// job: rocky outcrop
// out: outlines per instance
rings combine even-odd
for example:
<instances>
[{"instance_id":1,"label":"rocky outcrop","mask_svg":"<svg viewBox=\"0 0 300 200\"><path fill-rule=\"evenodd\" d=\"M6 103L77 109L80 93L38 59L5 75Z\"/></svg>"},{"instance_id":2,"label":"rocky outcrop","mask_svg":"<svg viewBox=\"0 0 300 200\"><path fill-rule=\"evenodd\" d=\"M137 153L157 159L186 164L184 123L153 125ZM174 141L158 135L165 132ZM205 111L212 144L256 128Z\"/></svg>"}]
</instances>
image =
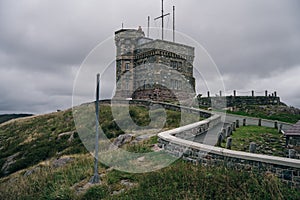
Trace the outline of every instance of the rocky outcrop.
<instances>
[{"instance_id":1,"label":"rocky outcrop","mask_svg":"<svg viewBox=\"0 0 300 200\"><path fill-rule=\"evenodd\" d=\"M133 139L133 135L129 134L121 134L123 135L119 135L113 142L110 146L110 149L115 149L120 147L126 143L128 143L132 141Z\"/></svg>"}]
</instances>

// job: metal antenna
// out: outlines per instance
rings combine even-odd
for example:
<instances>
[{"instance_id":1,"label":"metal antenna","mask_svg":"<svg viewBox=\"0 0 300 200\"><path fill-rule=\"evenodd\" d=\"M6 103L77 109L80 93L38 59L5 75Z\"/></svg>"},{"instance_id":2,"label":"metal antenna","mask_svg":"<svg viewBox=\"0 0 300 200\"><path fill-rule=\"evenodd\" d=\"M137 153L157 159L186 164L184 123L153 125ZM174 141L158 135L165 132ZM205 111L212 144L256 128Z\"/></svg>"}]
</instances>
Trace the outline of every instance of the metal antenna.
<instances>
[{"instance_id":1,"label":"metal antenna","mask_svg":"<svg viewBox=\"0 0 300 200\"><path fill-rule=\"evenodd\" d=\"M163 2L163 0L162 1L162 5L161 16L158 17L153 20L156 20L160 18L162 19L162 41L164 38L164 17L170 15L170 13L168 13L164 15Z\"/></svg>"},{"instance_id":2,"label":"metal antenna","mask_svg":"<svg viewBox=\"0 0 300 200\"><path fill-rule=\"evenodd\" d=\"M149 39L150 26L150 16L148 16L148 23L147 36Z\"/></svg>"},{"instance_id":3,"label":"metal antenna","mask_svg":"<svg viewBox=\"0 0 300 200\"><path fill-rule=\"evenodd\" d=\"M175 6L173 6L173 42L175 42Z\"/></svg>"},{"instance_id":4,"label":"metal antenna","mask_svg":"<svg viewBox=\"0 0 300 200\"><path fill-rule=\"evenodd\" d=\"M100 82L100 74L97 74L96 98L95 104L96 116L96 131L95 144L94 167L94 174L91 179L90 182L93 184L98 183L100 182L100 178L98 172L98 145L99 135L98 131L99 121L99 92L100 86L99 88Z\"/></svg>"}]
</instances>

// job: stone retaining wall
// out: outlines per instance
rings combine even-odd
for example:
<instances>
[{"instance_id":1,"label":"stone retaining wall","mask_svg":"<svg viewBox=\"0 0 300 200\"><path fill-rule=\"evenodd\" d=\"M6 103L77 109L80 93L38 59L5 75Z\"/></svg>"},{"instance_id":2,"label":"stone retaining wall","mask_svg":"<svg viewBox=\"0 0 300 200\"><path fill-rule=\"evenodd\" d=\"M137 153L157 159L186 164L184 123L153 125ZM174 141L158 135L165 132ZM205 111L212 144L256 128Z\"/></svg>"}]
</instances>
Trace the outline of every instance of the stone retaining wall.
<instances>
[{"instance_id":1,"label":"stone retaining wall","mask_svg":"<svg viewBox=\"0 0 300 200\"><path fill-rule=\"evenodd\" d=\"M270 173L275 175L289 185L295 187L300 188L300 160L293 159L273 156L236 151L231 150L212 146L186 140L176 137L175 136L183 131L187 131L187 127L182 127L164 132L158 134L159 140L159 146L172 155L177 157L181 157L186 160L195 164L200 164L208 166L223 166L239 170L256 172L264 174L266 173Z\"/></svg>"}]
</instances>

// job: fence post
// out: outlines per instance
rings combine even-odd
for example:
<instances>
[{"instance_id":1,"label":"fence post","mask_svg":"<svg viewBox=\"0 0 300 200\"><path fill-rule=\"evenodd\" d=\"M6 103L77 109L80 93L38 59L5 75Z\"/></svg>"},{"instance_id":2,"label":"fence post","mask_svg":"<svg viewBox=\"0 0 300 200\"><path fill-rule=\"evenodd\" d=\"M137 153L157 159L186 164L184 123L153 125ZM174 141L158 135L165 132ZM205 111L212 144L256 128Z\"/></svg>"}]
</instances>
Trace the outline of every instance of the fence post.
<instances>
[{"instance_id":1,"label":"fence post","mask_svg":"<svg viewBox=\"0 0 300 200\"><path fill-rule=\"evenodd\" d=\"M281 133L283 125L281 123L279 126L278 132Z\"/></svg>"},{"instance_id":2,"label":"fence post","mask_svg":"<svg viewBox=\"0 0 300 200\"><path fill-rule=\"evenodd\" d=\"M263 120L259 119L258 122L258 126L261 126L261 121Z\"/></svg>"},{"instance_id":3,"label":"fence post","mask_svg":"<svg viewBox=\"0 0 300 200\"><path fill-rule=\"evenodd\" d=\"M232 129L231 131L231 126L228 126L227 131L227 135L225 136L229 137L231 135Z\"/></svg>"},{"instance_id":4,"label":"fence post","mask_svg":"<svg viewBox=\"0 0 300 200\"><path fill-rule=\"evenodd\" d=\"M296 151L293 149L289 149L288 154L289 152L289 158L295 158L296 156Z\"/></svg>"},{"instance_id":5,"label":"fence post","mask_svg":"<svg viewBox=\"0 0 300 200\"><path fill-rule=\"evenodd\" d=\"M249 152L251 153L255 153L256 151L256 143L255 142L251 142L249 148Z\"/></svg>"},{"instance_id":6,"label":"fence post","mask_svg":"<svg viewBox=\"0 0 300 200\"><path fill-rule=\"evenodd\" d=\"M226 143L226 147L227 149L231 149L232 143L232 138L230 137L228 137Z\"/></svg>"},{"instance_id":7,"label":"fence post","mask_svg":"<svg viewBox=\"0 0 300 200\"><path fill-rule=\"evenodd\" d=\"M243 121L243 126L246 126L246 118L244 118Z\"/></svg>"},{"instance_id":8,"label":"fence post","mask_svg":"<svg viewBox=\"0 0 300 200\"><path fill-rule=\"evenodd\" d=\"M276 120L274 123L274 128L277 129L278 129L278 122Z\"/></svg>"},{"instance_id":9,"label":"fence post","mask_svg":"<svg viewBox=\"0 0 300 200\"><path fill-rule=\"evenodd\" d=\"M236 123L236 128L239 128L239 120L237 118Z\"/></svg>"},{"instance_id":10,"label":"fence post","mask_svg":"<svg viewBox=\"0 0 300 200\"><path fill-rule=\"evenodd\" d=\"M220 147L223 139L222 133L220 132L218 136L217 145L218 146Z\"/></svg>"}]
</instances>

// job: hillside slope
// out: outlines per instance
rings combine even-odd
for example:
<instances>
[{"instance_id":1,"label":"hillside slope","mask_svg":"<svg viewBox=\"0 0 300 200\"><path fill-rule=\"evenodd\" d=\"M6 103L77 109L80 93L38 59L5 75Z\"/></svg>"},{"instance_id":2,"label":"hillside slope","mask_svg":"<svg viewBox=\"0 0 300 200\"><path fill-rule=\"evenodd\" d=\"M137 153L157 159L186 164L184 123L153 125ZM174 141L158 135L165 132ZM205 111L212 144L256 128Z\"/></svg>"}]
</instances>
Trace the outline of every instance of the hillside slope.
<instances>
[{"instance_id":1,"label":"hillside slope","mask_svg":"<svg viewBox=\"0 0 300 200\"><path fill-rule=\"evenodd\" d=\"M168 167L157 171L143 174L130 174L117 171L100 163L99 172L101 179L101 185L92 185L88 183L93 173L93 158L85 149L76 131L71 108L69 110L31 117L18 119L11 122L0 125L0 199L300 199L300 192L283 184L275 177L268 174L262 175L227 169L223 167L208 168L203 166L196 166L179 160ZM107 136L112 139L123 133L114 122L109 105L101 105L100 114L100 124ZM131 106L130 114L135 122L141 126L149 124L149 109L142 106ZM125 145L126 150L136 152L145 152L152 151L157 138L153 137L148 140ZM166 129L173 128L179 126L180 112L167 111Z\"/></svg>"},{"instance_id":2,"label":"hillside slope","mask_svg":"<svg viewBox=\"0 0 300 200\"><path fill-rule=\"evenodd\" d=\"M25 117L32 116L32 114L3 114L1 115L0 116L0 124L8 121L12 119L15 119Z\"/></svg>"}]
</instances>

